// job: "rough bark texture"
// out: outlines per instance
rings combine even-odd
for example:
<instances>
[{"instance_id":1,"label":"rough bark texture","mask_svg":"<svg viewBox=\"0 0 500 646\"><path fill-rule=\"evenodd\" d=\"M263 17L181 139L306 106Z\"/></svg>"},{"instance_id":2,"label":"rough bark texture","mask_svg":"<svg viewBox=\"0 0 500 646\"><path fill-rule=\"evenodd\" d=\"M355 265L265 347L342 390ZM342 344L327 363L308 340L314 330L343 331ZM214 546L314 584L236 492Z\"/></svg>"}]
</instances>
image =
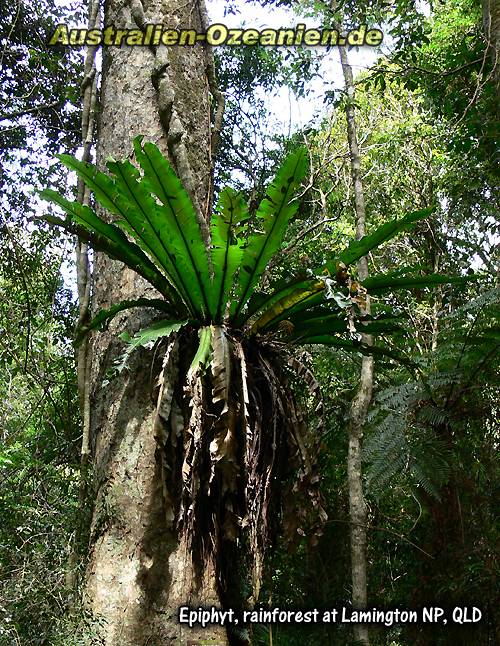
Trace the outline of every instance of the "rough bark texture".
<instances>
[{"instance_id":1,"label":"rough bark texture","mask_svg":"<svg viewBox=\"0 0 500 646\"><path fill-rule=\"evenodd\" d=\"M226 644L225 631L216 627L197 632L182 627L177 620L178 606L188 602L192 573L190 559L175 537L172 524L173 515L162 492L162 478L158 447L153 432L153 411L150 354L137 352L126 376L120 375L103 388L104 374L123 345L116 338L116 334L126 328L131 334L147 321L148 312L118 317L107 332L96 335L93 341L91 378L92 390L91 441L93 458L95 507L91 530L91 551L86 583L87 599L96 621L96 630L105 645L186 644L190 638L215 639L214 643ZM192 47L108 47L104 53L97 159L102 168L109 156L119 160L132 157L132 138L139 134L154 142L169 156L202 217L207 201L210 165L210 121L206 53L201 45ZM161 23L170 27L200 27L200 12L197 3L174 0L138 1L109 0L105 7L105 24L121 28L141 28L148 23ZM94 266L93 311L119 300L152 294L154 290L120 264L98 255ZM192 605L219 604L211 565L207 562L201 587L191 601Z\"/></svg>"},{"instance_id":2,"label":"rough bark texture","mask_svg":"<svg viewBox=\"0 0 500 646\"><path fill-rule=\"evenodd\" d=\"M372 396L374 366L373 357L363 355L359 387L351 406L349 424L348 463L348 481L351 536L351 557L352 603L355 608L364 608L367 604L367 570L366 557L367 537L366 533L367 517L367 510L363 492L362 475L362 445L363 429L367 412ZM354 190L356 219L356 238L359 239L365 235L365 207L361 173L361 163L357 139L354 105L355 96L352 69L349 64L346 49L339 47L340 56L347 96L346 111L347 128L351 162L351 172ZM367 625L359 624L354 626L354 638L362 644L370 644ZM366 256L358 261L358 274L361 281L368 277L368 266ZM371 346L373 338L369 335L363 335L363 342ZM370 304L367 298L366 313L370 313Z\"/></svg>"}]
</instances>

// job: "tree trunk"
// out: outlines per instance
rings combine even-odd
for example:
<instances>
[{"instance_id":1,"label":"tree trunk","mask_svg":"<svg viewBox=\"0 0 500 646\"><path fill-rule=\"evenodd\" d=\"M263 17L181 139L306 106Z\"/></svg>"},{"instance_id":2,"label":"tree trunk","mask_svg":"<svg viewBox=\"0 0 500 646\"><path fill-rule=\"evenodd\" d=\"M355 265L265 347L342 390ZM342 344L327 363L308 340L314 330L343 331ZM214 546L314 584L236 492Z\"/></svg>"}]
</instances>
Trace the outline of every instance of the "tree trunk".
<instances>
[{"instance_id":1,"label":"tree trunk","mask_svg":"<svg viewBox=\"0 0 500 646\"><path fill-rule=\"evenodd\" d=\"M498 98L500 99L500 0L482 0L483 16L483 29L486 42L486 47L491 59L496 90Z\"/></svg>"},{"instance_id":2,"label":"tree trunk","mask_svg":"<svg viewBox=\"0 0 500 646\"><path fill-rule=\"evenodd\" d=\"M212 564L206 563L201 582L192 596L193 570L188 552L177 541L174 530L172 504L162 487L161 446L153 433L153 418L151 352L136 353L129 370L103 386L106 371L123 347L115 335L126 328L131 334L147 321L147 311L136 315L118 317L108 331L95 336L92 346L91 391L91 433L95 506L91 528L90 555L85 587L86 595L94 620L94 630L105 645L186 644L189 638L210 639L226 645L225 630L218 627L195 631L178 624L177 614L179 605L219 605ZM118 160L133 157L132 139L138 135L157 144L170 159L191 196L201 218L205 216L210 186L210 114L207 51L200 45L181 47L107 47L104 52L97 158L100 168L110 156ZM168 27L200 29L202 18L198 4L176 1L107 0L104 24L122 28L142 28L149 23L162 24ZM97 253L93 276L93 311L120 300L154 295L154 290L135 274Z\"/></svg>"},{"instance_id":3,"label":"tree trunk","mask_svg":"<svg viewBox=\"0 0 500 646\"><path fill-rule=\"evenodd\" d=\"M371 401L372 395L374 368L373 356L363 356L358 390L351 405L349 422L348 463L348 481L351 539L351 557L352 603L355 608L365 608L367 604L367 560L366 556L367 542L367 510L363 492L362 473L362 445L363 429L367 411ZM365 235L365 206L361 172L361 162L357 139L354 102L355 96L352 69L349 64L347 53L345 47L339 47L340 57L347 97L345 110L346 114L348 142L350 151L351 171L355 202L356 226L356 238L359 239ZM369 645L368 627L363 624L354 625L354 639L365 645ZM367 257L362 257L357 264L358 275L361 282L368 277L368 268ZM373 341L371 335L362 335L364 344L371 345ZM368 296L364 313L370 314L370 305Z\"/></svg>"}]
</instances>

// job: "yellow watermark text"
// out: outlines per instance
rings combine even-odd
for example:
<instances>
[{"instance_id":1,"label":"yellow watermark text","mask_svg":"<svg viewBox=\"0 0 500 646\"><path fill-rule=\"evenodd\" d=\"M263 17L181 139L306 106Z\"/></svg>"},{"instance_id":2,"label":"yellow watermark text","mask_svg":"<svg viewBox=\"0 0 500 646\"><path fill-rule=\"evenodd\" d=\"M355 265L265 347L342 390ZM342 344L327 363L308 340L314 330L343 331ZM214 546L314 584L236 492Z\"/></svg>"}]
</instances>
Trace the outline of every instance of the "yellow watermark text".
<instances>
[{"instance_id":1,"label":"yellow watermark text","mask_svg":"<svg viewBox=\"0 0 500 646\"><path fill-rule=\"evenodd\" d=\"M305 24L301 23L292 28L265 28L260 30L251 28L230 28L220 22L209 26L205 32L198 32L194 29L177 29L167 28L161 24L148 24L143 28L120 29L110 25L100 29L71 28L66 24L58 24L47 42L51 46L81 47L86 46L143 46L152 47L161 45L170 46L193 46L199 43L205 43L211 46L252 46L256 45L267 46L366 46L377 47L383 42L383 32L376 28L370 28L366 25L361 25L344 34L335 29L319 28L307 28Z\"/></svg>"}]
</instances>

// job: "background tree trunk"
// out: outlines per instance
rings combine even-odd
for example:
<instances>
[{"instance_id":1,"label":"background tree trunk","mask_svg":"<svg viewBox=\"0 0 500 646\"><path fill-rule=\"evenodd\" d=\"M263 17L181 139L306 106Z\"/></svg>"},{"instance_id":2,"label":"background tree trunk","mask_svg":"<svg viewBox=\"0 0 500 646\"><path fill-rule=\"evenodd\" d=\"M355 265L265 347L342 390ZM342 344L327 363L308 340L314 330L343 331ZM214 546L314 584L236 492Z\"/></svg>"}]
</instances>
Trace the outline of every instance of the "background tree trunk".
<instances>
[{"instance_id":1,"label":"background tree trunk","mask_svg":"<svg viewBox=\"0 0 500 646\"><path fill-rule=\"evenodd\" d=\"M198 632L181 627L177 620L178 606L189 601L189 590L193 573L189 556L174 536L172 506L163 494L160 455L161 449L153 434L153 418L151 352L136 353L127 375L122 374L103 387L106 371L123 347L115 335L125 328L132 333L147 321L147 311L137 315L117 318L108 331L95 336L92 347L91 437L93 457L95 506L90 535L91 551L86 580L86 595L97 624L96 632L106 645L185 644L189 637L217 638L218 643L226 643L225 631L217 627ZM207 53L201 45L190 47L109 47L104 50L103 71L97 154L98 164L102 167L110 156L118 160L133 159L132 139L139 134L158 145L170 158L202 218L208 201L210 177L210 115L207 73ZM149 23L159 23L172 28L188 27L200 30L202 17L198 4L165 0L161 2L109 0L106 4L104 24L122 28L140 28ZM121 300L150 294L155 291L133 273L101 255L96 255L93 282L93 311ZM219 604L211 564L206 563L203 580L192 603Z\"/></svg>"},{"instance_id":2,"label":"background tree trunk","mask_svg":"<svg viewBox=\"0 0 500 646\"><path fill-rule=\"evenodd\" d=\"M499 100L500 98L500 0L482 0L483 14L483 27L486 40L486 50L490 55L492 63L496 89ZM498 110L500 114L500 107Z\"/></svg>"},{"instance_id":3,"label":"background tree trunk","mask_svg":"<svg viewBox=\"0 0 500 646\"><path fill-rule=\"evenodd\" d=\"M367 509L363 491L362 472L362 438L366 415L372 398L374 367L373 356L363 356L362 361L359 387L351 405L349 421L348 464L348 477L351 553L352 602L355 608L365 608L367 604ZM346 48L339 47L340 57L346 92L346 110L347 132L351 164L351 175L354 193L356 222L356 237L359 241L365 234L365 206L361 172L361 162L357 138L355 115L355 94L352 70L349 64ZM353 630L355 640L365 645L369 645L369 634L367 624L356 624ZM358 277L361 282L368 277L368 267L367 258L363 257L357 263ZM373 341L371 335L362 335L364 344L371 345ZM369 296L367 297L365 313L370 314Z\"/></svg>"}]
</instances>

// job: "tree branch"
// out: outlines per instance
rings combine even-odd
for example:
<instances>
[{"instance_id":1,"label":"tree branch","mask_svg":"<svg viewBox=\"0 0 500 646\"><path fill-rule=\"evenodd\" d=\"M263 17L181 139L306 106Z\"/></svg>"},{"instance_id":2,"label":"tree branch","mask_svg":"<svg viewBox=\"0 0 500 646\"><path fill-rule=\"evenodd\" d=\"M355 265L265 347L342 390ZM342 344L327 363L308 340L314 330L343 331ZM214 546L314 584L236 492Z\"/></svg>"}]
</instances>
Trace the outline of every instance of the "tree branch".
<instances>
[{"instance_id":1,"label":"tree branch","mask_svg":"<svg viewBox=\"0 0 500 646\"><path fill-rule=\"evenodd\" d=\"M20 110L9 113L0 113L0 121L14 119L30 114L41 112L60 107L64 104L60 101L58 101L47 104L44 104L23 110Z\"/></svg>"}]
</instances>

